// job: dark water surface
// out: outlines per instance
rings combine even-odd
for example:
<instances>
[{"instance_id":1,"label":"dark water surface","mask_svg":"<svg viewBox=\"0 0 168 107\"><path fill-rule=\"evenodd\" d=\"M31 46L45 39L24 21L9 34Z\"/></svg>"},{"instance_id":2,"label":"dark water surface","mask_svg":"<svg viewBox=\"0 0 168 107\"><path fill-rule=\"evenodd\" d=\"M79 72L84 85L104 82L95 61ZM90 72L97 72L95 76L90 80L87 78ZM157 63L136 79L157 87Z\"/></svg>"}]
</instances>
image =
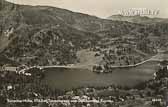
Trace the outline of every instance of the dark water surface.
<instances>
[{"instance_id":1,"label":"dark water surface","mask_svg":"<svg viewBox=\"0 0 168 107\"><path fill-rule=\"evenodd\" d=\"M92 72L92 71L81 69L73 69L55 68L51 68L45 69L45 76L46 76L44 80L47 84L53 88L62 89L68 89L81 87L93 86L97 87L112 85L112 84L124 86L133 86L137 84L148 80L153 78L153 74L158 68L158 62L151 61L153 62L147 62L140 66L131 68L115 69L114 68L113 73L101 74L97 74Z\"/></svg>"}]
</instances>

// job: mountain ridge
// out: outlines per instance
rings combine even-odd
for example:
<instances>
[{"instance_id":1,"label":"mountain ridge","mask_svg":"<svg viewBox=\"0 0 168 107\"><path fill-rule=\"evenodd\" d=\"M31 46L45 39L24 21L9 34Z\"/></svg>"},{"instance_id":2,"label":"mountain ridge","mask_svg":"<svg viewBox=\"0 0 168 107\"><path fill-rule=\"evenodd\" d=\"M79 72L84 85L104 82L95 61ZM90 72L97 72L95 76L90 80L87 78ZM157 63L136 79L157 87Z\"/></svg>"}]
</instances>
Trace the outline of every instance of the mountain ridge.
<instances>
[{"instance_id":1,"label":"mountain ridge","mask_svg":"<svg viewBox=\"0 0 168 107\"><path fill-rule=\"evenodd\" d=\"M23 64L34 65L60 65L73 64L78 62L78 59L76 55L77 51L84 49L92 50L96 47L107 47L106 44L107 42L111 42L110 40L116 37L121 38L130 36L136 39L130 42L137 42L138 43L137 38L145 39L149 36L153 38L153 35L157 37L168 34L168 32L166 28L167 24L160 23L156 25L157 24L146 25L139 23L132 23L124 21L115 21L103 19L85 14L81 13L77 13L64 9L54 7L44 6L37 6L19 5L10 3L6 3L7 7L3 8L0 12L0 50L2 54L12 60L14 60ZM141 41L140 45L143 45L143 42ZM145 42L147 47L147 42Z\"/></svg>"},{"instance_id":2,"label":"mountain ridge","mask_svg":"<svg viewBox=\"0 0 168 107\"><path fill-rule=\"evenodd\" d=\"M153 23L161 23L168 22L168 19L164 18L159 18L155 17L151 18L147 16L142 16L138 15L134 16L129 16L117 15L113 15L109 17L106 18L110 20L111 20L126 21L134 23L150 24Z\"/></svg>"}]
</instances>

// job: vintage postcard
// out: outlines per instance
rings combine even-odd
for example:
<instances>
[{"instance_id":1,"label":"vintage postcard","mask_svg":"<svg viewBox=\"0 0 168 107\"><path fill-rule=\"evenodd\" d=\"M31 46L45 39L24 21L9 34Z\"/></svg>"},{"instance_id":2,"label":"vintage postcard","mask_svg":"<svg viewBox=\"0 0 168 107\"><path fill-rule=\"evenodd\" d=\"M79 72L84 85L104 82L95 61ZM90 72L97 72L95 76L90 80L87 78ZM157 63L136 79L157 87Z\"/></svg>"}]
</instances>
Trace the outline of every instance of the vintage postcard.
<instances>
[{"instance_id":1,"label":"vintage postcard","mask_svg":"<svg viewBox=\"0 0 168 107\"><path fill-rule=\"evenodd\" d=\"M168 107L168 0L0 0L0 107Z\"/></svg>"}]
</instances>

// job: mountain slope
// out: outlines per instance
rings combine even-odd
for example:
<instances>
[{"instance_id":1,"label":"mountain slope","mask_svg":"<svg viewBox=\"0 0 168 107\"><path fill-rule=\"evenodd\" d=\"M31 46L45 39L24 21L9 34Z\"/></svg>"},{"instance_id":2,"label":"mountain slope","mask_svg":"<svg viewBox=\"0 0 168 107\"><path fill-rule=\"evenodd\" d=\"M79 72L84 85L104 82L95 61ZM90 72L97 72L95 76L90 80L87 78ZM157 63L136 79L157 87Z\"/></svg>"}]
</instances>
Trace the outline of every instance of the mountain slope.
<instances>
[{"instance_id":1,"label":"mountain slope","mask_svg":"<svg viewBox=\"0 0 168 107\"><path fill-rule=\"evenodd\" d=\"M106 19L121 21L125 21L135 23L147 24L156 23L160 23L163 22L161 23L165 22L168 23L168 20L167 19L157 18L150 18L146 16L126 16L118 15L114 15L109 17Z\"/></svg>"},{"instance_id":2,"label":"mountain slope","mask_svg":"<svg viewBox=\"0 0 168 107\"><path fill-rule=\"evenodd\" d=\"M168 32L167 28L167 24L160 23L148 25L133 23L122 21L115 21L107 20L81 13L77 13L67 10L54 7L42 6L35 6L19 5L3 1L6 3L1 7L0 14L0 53L8 57L9 59L14 60L23 64L34 65L60 65L73 64L78 62L78 59L76 55L77 51L84 49L88 49L92 50L96 47L100 47L103 49L107 47L112 47L116 45L112 43L114 38L121 40L117 43L118 45L127 43L127 42L135 47L137 46L139 50L147 53L148 54L152 51L148 52L147 49L151 48L151 43L159 42L157 45L158 47L163 46L164 42L160 42L165 39ZM125 39L129 39L132 38L129 42ZM110 43L112 45L106 45Z\"/></svg>"},{"instance_id":3,"label":"mountain slope","mask_svg":"<svg viewBox=\"0 0 168 107\"><path fill-rule=\"evenodd\" d=\"M62 64L66 64L75 63L77 60L76 55L76 51L83 48L87 48L95 44L95 43L98 38L96 34L84 31L85 30L78 30L68 24L67 24L66 20L61 19L59 16L53 15L47 10L50 7L38 7L18 5L13 4L6 2L0 12L0 26L1 30L0 37L0 45L1 43L0 49L1 53L5 55L9 58L23 64L36 65L45 65ZM9 6L13 6L15 8L11 9Z\"/></svg>"}]
</instances>

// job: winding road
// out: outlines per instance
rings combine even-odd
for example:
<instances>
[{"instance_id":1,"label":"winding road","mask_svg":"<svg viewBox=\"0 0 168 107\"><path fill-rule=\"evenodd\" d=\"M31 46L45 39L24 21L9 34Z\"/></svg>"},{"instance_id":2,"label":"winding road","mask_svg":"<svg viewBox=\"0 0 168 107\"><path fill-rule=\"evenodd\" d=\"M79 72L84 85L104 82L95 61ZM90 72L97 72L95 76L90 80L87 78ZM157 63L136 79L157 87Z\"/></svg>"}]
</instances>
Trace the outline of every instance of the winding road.
<instances>
[{"instance_id":1,"label":"winding road","mask_svg":"<svg viewBox=\"0 0 168 107\"><path fill-rule=\"evenodd\" d=\"M25 73L25 71L33 68L47 69L48 68L62 68L73 69L77 68L82 69L88 68L83 65L66 65L68 66L62 65L63 66L59 65L53 65L51 66L37 66L27 67L23 69L19 70L21 71L16 71L20 73ZM123 68L136 67L141 65L147 62L152 61L160 61L164 60L164 55L159 53L159 54L156 55L152 57L151 58L136 64L131 65L119 66L112 66L109 68ZM87 66L93 67L95 64L91 65L89 65Z\"/></svg>"},{"instance_id":2,"label":"winding road","mask_svg":"<svg viewBox=\"0 0 168 107\"><path fill-rule=\"evenodd\" d=\"M157 57L161 55L159 54L158 54L154 56L149 59L146 60L138 63L136 64L131 65L119 66L111 66L111 68L122 68L135 67L143 64L150 61L162 61L162 59L158 59ZM69 66L60 66L54 65L52 66L39 66L43 69L48 68L82 68L82 66L75 65ZM89 66L94 66L95 64L91 65Z\"/></svg>"}]
</instances>

